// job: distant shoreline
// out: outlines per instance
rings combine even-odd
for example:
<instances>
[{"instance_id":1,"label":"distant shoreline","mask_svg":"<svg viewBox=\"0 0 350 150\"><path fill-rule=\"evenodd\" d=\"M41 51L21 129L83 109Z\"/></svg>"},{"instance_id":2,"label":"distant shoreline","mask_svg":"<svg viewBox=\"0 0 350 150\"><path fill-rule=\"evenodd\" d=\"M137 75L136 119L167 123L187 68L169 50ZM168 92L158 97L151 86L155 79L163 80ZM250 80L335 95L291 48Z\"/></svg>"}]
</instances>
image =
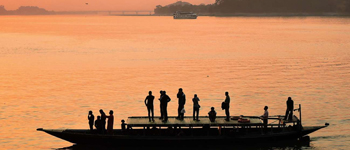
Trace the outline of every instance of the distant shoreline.
<instances>
[{"instance_id":1,"label":"distant shoreline","mask_svg":"<svg viewBox=\"0 0 350 150\"><path fill-rule=\"evenodd\" d=\"M337 13L317 13L313 14L307 13L235 13L231 14L197 14L198 16L219 17L350 17L350 14L346 13L341 14ZM44 14L0 14L0 16L40 16L40 15L44 16L73 15L82 15L101 16L173 16L170 14L98 14L86 12L78 12L80 13L72 12L73 13L65 12L66 13L54 12L56 13Z\"/></svg>"}]
</instances>

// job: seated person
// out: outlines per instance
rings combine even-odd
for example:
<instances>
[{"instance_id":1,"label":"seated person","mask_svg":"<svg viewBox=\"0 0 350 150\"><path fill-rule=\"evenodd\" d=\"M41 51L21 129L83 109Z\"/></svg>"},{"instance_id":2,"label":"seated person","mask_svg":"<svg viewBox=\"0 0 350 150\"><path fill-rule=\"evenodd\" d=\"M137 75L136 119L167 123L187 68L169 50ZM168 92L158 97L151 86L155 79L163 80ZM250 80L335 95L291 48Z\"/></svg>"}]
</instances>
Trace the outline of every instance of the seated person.
<instances>
[{"instance_id":1,"label":"seated person","mask_svg":"<svg viewBox=\"0 0 350 150\"><path fill-rule=\"evenodd\" d=\"M101 117L99 116L97 116L97 120L95 122L95 126L98 132L98 133L102 133L102 124Z\"/></svg>"},{"instance_id":2,"label":"seated person","mask_svg":"<svg viewBox=\"0 0 350 150\"><path fill-rule=\"evenodd\" d=\"M216 116L216 110L215 112L214 107L211 107L211 111L209 111L208 115L209 113L209 118L211 122L215 122Z\"/></svg>"}]
</instances>

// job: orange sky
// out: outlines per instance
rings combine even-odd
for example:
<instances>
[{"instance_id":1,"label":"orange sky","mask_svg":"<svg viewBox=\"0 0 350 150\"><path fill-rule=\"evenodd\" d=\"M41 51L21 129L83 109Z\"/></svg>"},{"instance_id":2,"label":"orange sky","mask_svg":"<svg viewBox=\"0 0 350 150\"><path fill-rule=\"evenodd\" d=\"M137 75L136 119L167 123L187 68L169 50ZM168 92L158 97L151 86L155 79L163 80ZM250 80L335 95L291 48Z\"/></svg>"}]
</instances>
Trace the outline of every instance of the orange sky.
<instances>
[{"instance_id":1,"label":"orange sky","mask_svg":"<svg viewBox=\"0 0 350 150\"><path fill-rule=\"evenodd\" d=\"M21 6L37 6L41 8L45 8L46 10L63 11L78 11L101 10L154 10L155 6L159 4L163 6L172 3L176 2L178 0L0 0L0 5L4 5L6 10L14 10ZM202 3L207 4L216 2L214 0L182 0L194 4L200 4ZM90 3L87 6L86 3Z\"/></svg>"}]
</instances>

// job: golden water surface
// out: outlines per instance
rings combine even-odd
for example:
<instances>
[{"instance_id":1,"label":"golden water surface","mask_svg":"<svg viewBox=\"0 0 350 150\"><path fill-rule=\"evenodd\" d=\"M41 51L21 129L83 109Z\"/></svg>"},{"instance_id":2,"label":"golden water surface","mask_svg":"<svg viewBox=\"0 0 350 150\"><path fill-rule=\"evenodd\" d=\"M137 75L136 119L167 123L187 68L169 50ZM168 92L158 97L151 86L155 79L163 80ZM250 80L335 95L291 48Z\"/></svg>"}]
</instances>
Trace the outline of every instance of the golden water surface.
<instances>
[{"instance_id":1,"label":"golden water surface","mask_svg":"<svg viewBox=\"0 0 350 150\"><path fill-rule=\"evenodd\" d=\"M350 18L343 18L291 17L287 18L271 17L264 18L246 17L200 17L195 20L174 20L170 17L74 16L0 16L0 149L45 149L65 147L73 144L35 130L38 128L88 128L87 114L91 109L97 117L99 109L115 111L115 127L120 128L120 119L125 119L129 116L144 116L148 113L143 101L150 89L158 99L160 90L165 90L172 100L169 104L168 113L174 117L177 113L177 103L176 94L179 87L183 88L187 97L186 116L192 116L192 95L197 94L201 101L200 115L206 115L213 105L216 109L219 115L224 115L224 111L218 108L225 97L224 92L229 91L231 98L231 115L262 115L264 106L268 104L270 115L284 115L286 107L285 102L289 96L293 98L295 105L302 104L303 125L322 125L326 122L330 123L329 127L311 134L311 148L320 149L347 149L350 145L350 114L349 110L350 68ZM159 117L159 102L155 100L155 114Z\"/></svg>"}]
</instances>

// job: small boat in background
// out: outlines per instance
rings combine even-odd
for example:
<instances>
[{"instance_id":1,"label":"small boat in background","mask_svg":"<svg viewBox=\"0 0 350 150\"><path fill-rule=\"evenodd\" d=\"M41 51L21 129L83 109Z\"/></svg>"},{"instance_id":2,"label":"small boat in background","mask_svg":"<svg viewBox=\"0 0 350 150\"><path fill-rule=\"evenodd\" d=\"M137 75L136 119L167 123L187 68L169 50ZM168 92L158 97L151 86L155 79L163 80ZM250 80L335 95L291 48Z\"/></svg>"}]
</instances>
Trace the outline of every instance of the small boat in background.
<instances>
[{"instance_id":1,"label":"small boat in background","mask_svg":"<svg viewBox=\"0 0 350 150\"><path fill-rule=\"evenodd\" d=\"M192 12L185 12L177 11L173 14L173 18L176 19L197 19L197 14L196 14Z\"/></svg>"}]
</instances>

